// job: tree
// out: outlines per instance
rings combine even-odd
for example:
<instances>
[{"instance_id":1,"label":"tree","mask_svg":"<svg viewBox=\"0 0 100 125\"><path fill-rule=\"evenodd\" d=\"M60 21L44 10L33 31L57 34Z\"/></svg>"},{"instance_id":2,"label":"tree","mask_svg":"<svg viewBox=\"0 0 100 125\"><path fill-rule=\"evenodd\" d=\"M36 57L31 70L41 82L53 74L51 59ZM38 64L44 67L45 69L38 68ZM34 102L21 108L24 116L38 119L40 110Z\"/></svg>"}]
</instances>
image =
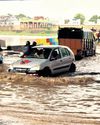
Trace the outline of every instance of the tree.
<instances>
[{"instance_id":1,"label":"tree","mask_svg":"<svg viewBox=\"0 0 100 125\"><path fill-rule=\"evenodd\" d=\"M98 16L98 19L100 19L100 16Z\"/></svg>"},{"instance_id":2,"label":"tree","mask_svg":"<svg viewBox=\"0 0 100 125\"><path fill-rule=\"evenodd\" d=\"M89 21L97 23L97 21L100 17L97 15L93 15L89 20Z\"/></svg>"},{"instance_id":3,"label":"tree","mask_svg":"<svg viewBox=\"0 0 100 125\"><path fill-rule=\"evenodd\" d=\"M81 24L83 24L85 20L85 16L83 14L79 13L75 15L74 18L74 19L78 20L76 19L80 19Z\"/></svg>"},{"instance_id":4,"label":"tree","mask_svg":"<svg viewBox=\"0 0 100 125\"><path fill-rule=\"evenodd\" d=\"M15 18L20 19L26 17L26 18L30 18L30 17L23 14L20 14L15 16L17 17Z\"/></svg>"},{"instance_id":5,"label":"tree","mask_svg":"<svg viewBox=\"0 0 100 125\"><path fill-rule=\"evenodd\" d=\"M66 24L70 22L69 21L71 20L68 19L64 20L65 25Z\"/></svg>"},{"instance_id":6,"label":"tree","mask_svg":"<svg viewBox=\"0 0 100 125\"><path fill-rule=\"evenodd\" d=\"M14 16L12 14L8 13L8 16Z\"/></svg>"}]
</instances>

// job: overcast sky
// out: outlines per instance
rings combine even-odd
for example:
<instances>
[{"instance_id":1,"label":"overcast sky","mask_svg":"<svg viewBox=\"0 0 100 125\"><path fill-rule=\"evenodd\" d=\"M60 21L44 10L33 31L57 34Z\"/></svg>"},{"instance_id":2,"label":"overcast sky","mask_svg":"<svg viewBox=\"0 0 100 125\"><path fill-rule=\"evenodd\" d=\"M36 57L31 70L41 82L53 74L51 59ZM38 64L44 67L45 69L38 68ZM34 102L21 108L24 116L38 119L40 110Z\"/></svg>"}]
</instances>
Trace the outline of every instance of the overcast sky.
<instances>
[{"instance_id":1,"label":"overcast sky","mask_svg":"<svg viewBox=\"0 0 100 125\"><path fill-rule=\"evenodd\" d=\"M0 15L4 15L5 14L10 13L15 15L21 13L25 14L25 15L33 17L34 16L42 16L59 19L70 18L72 18L76 15L74 14L80 13L85 14L83 15L87 18L89 18L93 15L98 14L96 15L100 16L100 0L0 0Z\"/></svg>"}]
</instances>

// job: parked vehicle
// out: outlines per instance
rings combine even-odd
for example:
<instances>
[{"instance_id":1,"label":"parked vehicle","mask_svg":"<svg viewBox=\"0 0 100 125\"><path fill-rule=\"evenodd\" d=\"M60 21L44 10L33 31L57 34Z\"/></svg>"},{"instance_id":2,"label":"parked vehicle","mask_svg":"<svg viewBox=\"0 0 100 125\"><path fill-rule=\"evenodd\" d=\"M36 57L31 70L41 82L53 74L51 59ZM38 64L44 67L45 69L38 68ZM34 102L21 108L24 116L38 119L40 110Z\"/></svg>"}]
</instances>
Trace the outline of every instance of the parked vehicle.
<instances>
[{"instance_id":1,"label":"parked vehicle","mask_svg":"<svg viewBox=\"0 0 100 125\"><path fill-rule=\"evenodd\" d=\"M2 56L3 60L2 58L2 63L5 64L9 65L15 62L20 59L20 52L11 50L6 50L2 51Z\"/></svg>"},{"instance_id":2,"label":"parked vehicle","mask_svg":"<svg viewBox=\"0 0 100 125\"><path fill-rule=\"evenodd\" d=\"M96 51L96 43L93 31L88 29L81 28L67 27L63 27L65 28L60 28L58 31L58 41L60 45L64 45L70 47L71 49L74 53L76 58L81 58L85 56L91 56L95 55Z\"/></svg>"},{"instance_id":3,"label":"parked vehicle","mask_svg":"<svg viewBox=\"0 0 100 125\"><path fill-rule=\"evenodd\" d=\"M32 48L32 53L30 55L23 58L19 60L11 65L10 66L8 71L12 72L16 72L30 74L36 74L40 76L42 75L43 76L49 76L55 74L56 74L67 71L74 72L75 72L76 68L76 67L74 63L75 59L74 55L70 48L66 46L56 45L42 45L40 46L36 46Z\"/></svg>"}]
</instances>

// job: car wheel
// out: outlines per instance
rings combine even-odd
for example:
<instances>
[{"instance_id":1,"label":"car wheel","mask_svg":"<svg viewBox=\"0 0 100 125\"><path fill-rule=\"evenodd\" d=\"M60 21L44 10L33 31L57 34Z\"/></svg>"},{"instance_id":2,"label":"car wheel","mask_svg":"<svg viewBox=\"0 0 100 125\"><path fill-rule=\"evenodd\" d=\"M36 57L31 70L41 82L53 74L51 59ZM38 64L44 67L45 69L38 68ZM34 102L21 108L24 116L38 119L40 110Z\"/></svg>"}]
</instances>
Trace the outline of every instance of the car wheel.
<instances>
[{"instance_id":1,"label":"car wheel","mask_svg":"<svg viewBox=\"0 0 100 125\"><path fill-rule=\"evenodd\" d=\"M94 51L93 49L93 55L97 54L96 53L95 49Z\"/></svg>"},{"instance_id":2,"label":"car wheel","mask_svg":"<svg viewBox=\"0 0 100 125\"><path fill-rule=\"evenodd\" d=\"M51 76L51 69L50 71L49 67L48 67L44 68L44 70L42 71L42 75L47 77L50 76Z\"/></svg>"},{"instance_id":3,"label":"car wheel","mask_svg":"<svg viewBox=\"0 0 100 125\"><path fill-rule=\"evenodd\" d=\"M0 59L0 64L2 64L3 63Z\"/></svg>"},{"instance_id":4,"label":"car wheel","mask_svg":"<svg viewBox=\"0 0 100 125\"><path fill-rule=\"evenodd\" d=\"M70 67L69 72L75 72L76 70L76 66L73 62Z\"/></svg>"}]
</instances>

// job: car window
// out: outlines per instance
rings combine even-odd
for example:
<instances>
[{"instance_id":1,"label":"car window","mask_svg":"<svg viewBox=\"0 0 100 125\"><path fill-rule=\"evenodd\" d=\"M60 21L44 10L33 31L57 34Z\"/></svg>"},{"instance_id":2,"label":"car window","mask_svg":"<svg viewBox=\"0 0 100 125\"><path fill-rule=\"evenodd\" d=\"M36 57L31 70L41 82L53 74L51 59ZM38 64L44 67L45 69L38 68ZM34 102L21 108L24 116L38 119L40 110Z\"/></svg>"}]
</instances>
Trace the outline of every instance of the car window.
<instances>
[{"instance_id":1,"label":"car window","mask_svg":"<svg viewBox=\"0 0 100 125\"><path fill-rule=\"evenodd\" d=\"M60 52L58 48L57 48L55 49L54 49L51 55L51 60L55 60L61 58L61 56Z\"/></svg>"},{"instance_id":2,"label":"car window","mask_svg":"<svg viewBox=\"0 0 100 125\"><path fill-rule=\"evenodd\" d=\"M44 51L44 58L47 59L50 55L52 49L50 48L45 48Z\"/></svg>"},{"instance_id":3,"label":"car window","mask_svg":"<svg viewBox=\"0 0 100 125\"><path fill-rule=\"evenodd\" d=\"M52 49L50 48L33 48L31 54L26 57L29 58L33 58L44 59L48 59L48 58L50 54Z\"/></svg>"},{"instance_id":4,"label":"car window","mask_svg":"<svg viewBox=\"0 0 100 125\"><path fill-rule=\"evenodd\" d=\"M68 49L66 48L61 48L61 52L63 57L70 56L70 53Z\"/></svg>"}]
</instances>

